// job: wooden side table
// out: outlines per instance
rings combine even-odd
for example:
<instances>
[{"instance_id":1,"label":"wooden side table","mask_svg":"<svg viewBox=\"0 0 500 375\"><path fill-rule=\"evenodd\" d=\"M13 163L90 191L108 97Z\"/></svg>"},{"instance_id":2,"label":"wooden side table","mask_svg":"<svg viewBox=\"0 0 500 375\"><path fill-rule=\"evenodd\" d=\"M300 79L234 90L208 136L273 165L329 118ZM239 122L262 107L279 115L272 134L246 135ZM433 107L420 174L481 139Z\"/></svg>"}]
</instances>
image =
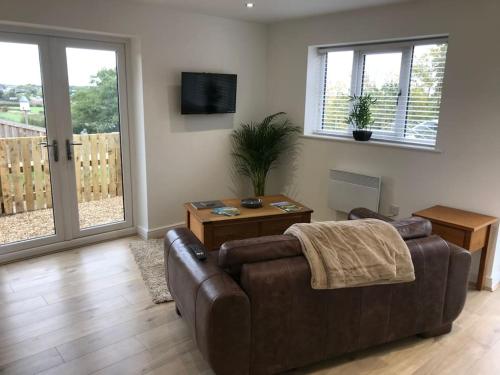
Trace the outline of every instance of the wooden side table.
<instances>
[{"instance_id":1,"label":"wooden side table","mask_svg":"<svg viewBox=\"0 0 500 375\"><path fill-rule=\"evenodd\" d=\"M252 209L241 207L239 199L226 199L221 201L227 206L237 207L240 211L240 215L231 217L216 215L212 213L210 209L196 209L189 203L184 204L186 212L186 222L187 226L209 250L217 250L225 242L231 240L235 240L270 235L282 234L291 225L297 223L309 223L313 211L309 208L283 195L275 195L261 197L263 204L262 208ZM287 201L302 208L298 211L289 213L270 205L270 203Z\"/></svg>"},{"instance_id":2,"label":"wooden side table","mask_svg":"<svg viewBox=\"0 0 500 375\"><path fill-rule=\"evenodd\" d=\"M483 288L484 280L484 273L488 251L489 239L492 225L498 223L498 218L443 206L438 205L415 213L412 215L425 218L431 221L433 229L432 232L440 236L447 241L457 245L473 253L477 251L481 251L480 263L476 287L479 291Z\"/></svg>"}]
</instances>

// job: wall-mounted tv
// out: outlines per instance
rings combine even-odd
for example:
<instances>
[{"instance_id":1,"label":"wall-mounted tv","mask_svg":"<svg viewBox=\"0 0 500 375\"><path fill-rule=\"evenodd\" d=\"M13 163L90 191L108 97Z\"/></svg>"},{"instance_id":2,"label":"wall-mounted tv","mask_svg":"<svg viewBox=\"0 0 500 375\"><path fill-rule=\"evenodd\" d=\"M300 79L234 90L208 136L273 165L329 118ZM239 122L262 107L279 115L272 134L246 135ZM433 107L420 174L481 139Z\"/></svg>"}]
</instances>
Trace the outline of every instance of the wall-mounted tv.
<instances>
[{"instance_id":1,"label":"wall-mounted tv","mask_svg":"<svg viewBox=\"0 0 500 375\"><path fill-rule=\"evenodd\" d=\"M228 113L235 113L236 107L237 75L231 74L197 73L187 72L183 72L182 77L181 114L205 114Z\"/></svg>"}]
</instances>

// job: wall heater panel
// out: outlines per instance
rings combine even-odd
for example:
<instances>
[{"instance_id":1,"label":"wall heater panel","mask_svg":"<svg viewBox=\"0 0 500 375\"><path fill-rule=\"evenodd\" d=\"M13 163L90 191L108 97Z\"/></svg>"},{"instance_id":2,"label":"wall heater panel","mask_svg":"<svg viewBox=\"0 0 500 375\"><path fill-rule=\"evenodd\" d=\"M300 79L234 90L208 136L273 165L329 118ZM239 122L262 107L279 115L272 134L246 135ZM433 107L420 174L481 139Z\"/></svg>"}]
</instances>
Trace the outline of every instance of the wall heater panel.
<instances>
[{"instance_id":1,"label":"wall heater panel","mask_svg":"<svg viewBox=\"0 0 500 375\"><path fill-rule=\"evenodd\" d=\"M381 177L368 176L339 170L330 170L329 187L328 191L329 207L335 210L347 213L357 207L365 207L378 213L379 207L381 184Z\"/></svg>"}]
</instances>

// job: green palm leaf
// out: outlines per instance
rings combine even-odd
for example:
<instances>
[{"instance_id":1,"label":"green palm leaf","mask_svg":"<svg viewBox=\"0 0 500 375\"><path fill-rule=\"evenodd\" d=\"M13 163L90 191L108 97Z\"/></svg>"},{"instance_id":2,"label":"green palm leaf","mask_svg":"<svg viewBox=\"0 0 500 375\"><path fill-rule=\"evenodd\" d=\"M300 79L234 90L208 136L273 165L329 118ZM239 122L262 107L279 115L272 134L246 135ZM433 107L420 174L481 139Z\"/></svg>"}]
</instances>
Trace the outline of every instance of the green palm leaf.
<instances>
[{"instance_id":1,"label":"green palm leaf","mask_svg":"<svg viewBox=\"0 0 500 375\"><path fill-rule=\"evenodd\" d=\"M232 144L232 154L236 171L242 175L249 178L252 182L256 196L261 196L265 194L265 185L267 176L270 170L275 167L280 157L295 146L297 142L297 136L300 132L300 128L293 125L285 116L285 112L279 112L265 118L261 123L254 123L242 124L240 128L233 131L231 136Z\"/></svg>"}]
</instances>

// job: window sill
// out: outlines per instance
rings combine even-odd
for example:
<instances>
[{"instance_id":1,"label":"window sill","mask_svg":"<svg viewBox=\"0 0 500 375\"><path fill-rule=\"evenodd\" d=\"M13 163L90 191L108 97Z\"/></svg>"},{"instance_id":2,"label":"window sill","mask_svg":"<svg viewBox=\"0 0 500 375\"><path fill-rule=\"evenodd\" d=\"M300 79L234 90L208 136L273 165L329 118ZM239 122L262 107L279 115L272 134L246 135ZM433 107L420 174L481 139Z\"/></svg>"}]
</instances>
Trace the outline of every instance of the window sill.
<instances>
[{"instance_id":1,"label":"window sill","mask_svg":"<svg viewBox=\"0 0 500 375\"><path fill-rule=\"evenodd\" d=\"M421 151L435 153L442 153L436 146L430 146L411 144L397 143L388 141L378 140L372 140L364 142L360 141L357 141L350 137L346 136L334 135L321 133L317 132L318 133L305 134L301 135L302 138L313 139L317 139L336 142L341 142L354 143L360 145L378 146L404 149L417 151Z\"/></svg>"}]
</instances>

